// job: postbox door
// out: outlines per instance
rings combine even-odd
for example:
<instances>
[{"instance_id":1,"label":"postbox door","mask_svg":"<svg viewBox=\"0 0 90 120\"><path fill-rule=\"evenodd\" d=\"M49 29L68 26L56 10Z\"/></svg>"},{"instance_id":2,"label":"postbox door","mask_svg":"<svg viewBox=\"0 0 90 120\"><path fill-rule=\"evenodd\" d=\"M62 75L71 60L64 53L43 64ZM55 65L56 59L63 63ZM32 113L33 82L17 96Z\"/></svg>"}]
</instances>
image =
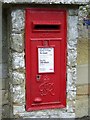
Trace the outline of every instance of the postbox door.
<instances>
[{"instance_id":1,"label":"postbox door","mask_svg":"<svg viewBox=\"0 0 90 120\"><path fill-rule=\"evenodd\" d=\"M60 14L56 19L57 19L55 22L55 14L57 17L57 11L53 11L54 17L49 20L44 16L47 14L51 14L52 12L52 10L47 12L47 10L43 10L41 8L40 12L39 10L28 9L26 12L26 109L27 111L34 110L52 108L61 108L65 107L66 103L66 37L66 30L63 29L66 27L66 12L64 11L60 11L62 16L60 18ZM42 18L40 19L40 23L37 19L37 13L41 14ZM61 30L63 30L64 31L60 33ZM43 17L41 11L42 10L43 14ZM45 20L47 20L47 21L45 24ZM36 13L36 18L35 16ZM54 22L49 22L52 21ZM54 34L54 38L53 36Z\"/></svg>"}]
</instances>

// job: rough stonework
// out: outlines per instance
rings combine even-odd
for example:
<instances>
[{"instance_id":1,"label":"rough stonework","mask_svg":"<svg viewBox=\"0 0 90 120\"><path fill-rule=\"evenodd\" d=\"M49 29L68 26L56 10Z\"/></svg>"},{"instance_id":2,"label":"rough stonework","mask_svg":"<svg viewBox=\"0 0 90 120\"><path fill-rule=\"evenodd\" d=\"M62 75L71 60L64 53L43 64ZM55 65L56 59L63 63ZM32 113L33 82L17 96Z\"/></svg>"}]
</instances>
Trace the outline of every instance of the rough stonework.
<instances>
[{"instance_id":1,"label":"rough stonework","mask_svg":"<svg viewBox=\"0 0 90 120\"><path fill-rule=\"evenodd\" d=\"M59 3L64 4L87 4L85 3L89 2L89 0L2 0L2 2L7 3L35 3L48 4L46 3L50 4L54 4L52 3L57 4L61 4Z\"/></svg>"},{"instance_id":2,"label":"rough stonework","mask_svg":"<svg viewBox=\"0 0 90 120\"><path fill-rule=\"evenodd\" d=\"M24 48L24 42L22 42L23 36L22 34L12 34L12 35L11 39L12 37L11 41L11 48L17 52L22 52ZM18 41L18 42L17 43L17 41ZM16 46L17 46L17 47L16 48Z\"/></svg>"},{"instance_id":3,"label":"rough stonework","mask_svg":"<svg viewBox=\"0 0 90 120\"><path fill-rule=\"evenodd\" d=\"M12 113L15 118L19 117L28 118L74 118L75 116L75 106L76 88L76 64L77 52L76 48L78 35L78 27L77 29L78 19L77 10L67 10L68 14L67 21L67 43L67 87L67 104L66 108L62 109L55 109L43 110L28 112L26 112L25 107L25 69L24 48L24 44L25 38L24 38L25 20L25 10L19 9L11 11L11 19L12 23L10 38L10 52L9 56L10 62L9 70L10 80L9 85L10 83L11 101L11 109L13 109Z\"/></svg>"}]
</instances>

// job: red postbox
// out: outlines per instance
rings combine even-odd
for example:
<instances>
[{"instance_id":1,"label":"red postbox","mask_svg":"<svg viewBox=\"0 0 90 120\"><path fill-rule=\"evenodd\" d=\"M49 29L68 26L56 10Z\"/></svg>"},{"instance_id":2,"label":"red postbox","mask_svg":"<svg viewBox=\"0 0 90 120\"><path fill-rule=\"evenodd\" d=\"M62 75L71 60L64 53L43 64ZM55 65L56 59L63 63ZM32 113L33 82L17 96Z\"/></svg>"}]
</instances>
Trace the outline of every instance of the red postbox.
<instances>
[{"instance_id":1,"label":"red postbox","mask_svg":"<svg viewBox=\"0 0 90 120\"><path fill-rule=\"evenodd\" d=\"M25 38L26 39L25 41L26 47L25 45L26 61L26 109L27 111L43 109L54 108L64 108L66 105L66 34L67 30L66 25L66 12L65 10L53 9L39 9L29 8L31 9L26 9L26 19Z\"/></svg>"}]
</instances>

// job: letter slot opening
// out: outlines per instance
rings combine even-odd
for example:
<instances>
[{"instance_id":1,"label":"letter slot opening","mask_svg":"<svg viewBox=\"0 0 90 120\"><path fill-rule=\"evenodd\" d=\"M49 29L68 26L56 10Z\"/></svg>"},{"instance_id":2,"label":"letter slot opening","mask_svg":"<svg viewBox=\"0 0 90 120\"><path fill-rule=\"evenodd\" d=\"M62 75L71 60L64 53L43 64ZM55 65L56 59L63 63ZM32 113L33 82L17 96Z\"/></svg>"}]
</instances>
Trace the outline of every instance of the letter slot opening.
<instances>
[{"instance_id":1,"label":"letter slot opening","mask_svg":"<svg viewBox=\"0 0 90 120\"><path fill-rule=\"evenodd\" d=\"M34 28L36 30L59 30L60 29L60 25L44 25L38 24L40 25L35 25Z\"/></svg>"},{"instance_id":2,"label":"letter slot opening","mask_svg":"<svg viewBox=\"0 0 90 120\"><path fill-rule=\"evenodd\" d=\"M60 24L56 24L50 23L52 24L48 23L43 23L39 24L41 23L37 23L35 24L34 22L33 26L33 30L36 31L49 31L47 32L52 31L60 31L61 25Z\"/></svg>"}]
</instances>

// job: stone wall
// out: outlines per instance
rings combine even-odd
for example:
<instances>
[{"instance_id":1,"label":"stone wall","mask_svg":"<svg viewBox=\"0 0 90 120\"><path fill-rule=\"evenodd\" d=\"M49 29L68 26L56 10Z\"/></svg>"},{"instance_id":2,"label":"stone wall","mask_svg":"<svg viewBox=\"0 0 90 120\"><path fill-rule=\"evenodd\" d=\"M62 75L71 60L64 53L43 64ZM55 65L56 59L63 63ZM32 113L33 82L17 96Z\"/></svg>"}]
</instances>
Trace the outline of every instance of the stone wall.
<instances>
[{"instance_id":1,"label":"stone wall","mask_svg":"<svg viewBox=\"0 0 90 120\"><path fill-rule=\"evenodd\" d=\"M82 5L79 9L79 22L78 27L79 25L78 29L79 27L79 34L78 43L78 47L77 45L78 49L77 48L78 51L78 57L77 61L78 65L88 64L88 26L85 24L84 26L84 18L87 19L88 17L89 12L88 12L90 8L90 5L87 5L83 7Z\"/></svg>"},{"instance_id":2,"label":"stone wall","mask_svg":"<svg viewBox=\"0 0 90 120\"><path fill-rule=\"evenodd\" d=\"M53 109L36 111L30 112L26 112L25 107L25 61L24 57L25 53L24 54L25 46L24 48L25 44L25 30L25 10L23 9L14 9L16 10L11 10L9 21L11 20L9 28L10 28L9 34L9 38L11 39L8 40L9 46L9 58L8 62L9 76L9 86L10 90L9 94L10 98L10 102L9 104L11 112L11 116L8 117L13 117L18 118L16 117L31 118L74 118L75 116L75 107L76 89L76 65L77 51L77 47L78 29L77 27L78 23L78 19L77 10L70 9L69 11L67 8L67 87L67 104L66 108L62 109Z\"/></svg>"},{"instance_id":3,"label":"stone wall","mask_svg":"<svg viewBox=\"0 0 90 120\"><path fill-rule=\"evenodd\" d=\"M2 115L6 117L9 116L9 102L8 98L9 98L8 96L9 94L8 95L9 91L8 80L9 82L8 75L8 43L7 30L8 32L7 25L7 12L4 14L2 14L2 24L3 22L2 27L2 42L0 42L0 44L2 48L1 55L2 63L0 64L0 68L2 68L2 69L0 73L1 77L0 75L1 78L0 79L2 82L2 88L1 86L2 92L2 109L3 107L2 111ZM4 13L4 10L2 10L2 13Z\"/></svg>"},{"instance_id":4,"label":"stone wall","mask_svg":"<svg viewBox=\"0 0 90 120\"><path fill-rule=\"evenodd\" d=\"M64 4L85 4L89 2L89 0L2 0L2 2L7 3L35 3L48 4L46 3L53 4L53 3L56 4L61 4L59 3Z\"/></svg>"},{"instance_id":5,"label":"stone wall","mask_svg":"<svg viewBox=\"0 0 90 120\"><path fill-rule=\"evenodd\" d=\"M89 88L90 90L90 82L88 76L89 78L88 71L89 71L88 64L89 60L88 62L89 58L88 60L89 54L89 39L88 41L89 37L88 34L89 30L89 26L85 25L87 24L83 25L84 21L83 22L84 18L87 19L88 19L89 12L90 6L89 4L85 6L81 6L79 9L79 22L78 26L79 30L79 34L77 48L77 89L76 104L76 116L79 117L88 116L89 114L88 112L90 111L89 108L90 110L88 103L89 99L88 97L90 93Z\"/></svg>"},{"instance_id":6,"label":"stone wall","mask_svg":"<svg viewBox=\"0 0 90 120\"><path fill-rule=\"evenodd\" d=\"M3 64L2 63L2 5L0 1L0 66ZM0 96L1 96L0 99L0 118L1 120L2 108L2 76L0 72ZM0 69L0 71L2 71L2 67L1 66Z\"/></svg>"}]
</instances>

